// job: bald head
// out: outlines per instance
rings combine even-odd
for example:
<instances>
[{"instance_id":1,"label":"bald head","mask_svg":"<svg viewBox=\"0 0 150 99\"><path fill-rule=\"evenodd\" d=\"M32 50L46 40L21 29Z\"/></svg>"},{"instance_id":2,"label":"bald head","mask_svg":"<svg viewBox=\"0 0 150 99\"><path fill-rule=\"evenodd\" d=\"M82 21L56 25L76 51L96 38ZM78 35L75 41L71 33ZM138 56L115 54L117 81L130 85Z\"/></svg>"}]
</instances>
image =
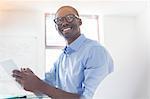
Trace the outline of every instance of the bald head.
<instances>
[{"instance_id":1,"label":"bald head","mask_svg":"<svg viewBox=\"0 0 150 99\"><path fill-rule=\"evenodd\" d=\"M79 15L76 9L70 6L63 6L59 8L56 13L55 16L54 22L56 23L55 26L60 35L62 35L66 40L68 44L70 44L81 35L80 32L80 26L82 23L82 21L79 17Z\"/></svg>"},{"instance_id":2,"label":"bald head","mask_svg":"<svg viewBox=\"0 0 150 99\"><path fill-rule=\"evenodd\" d=\"M73 14L79 16L78 11L76 9L71 6L63 6L59 8L56 13L55 17L61 17L68 14Z\"/></svg>"}]
</instances>

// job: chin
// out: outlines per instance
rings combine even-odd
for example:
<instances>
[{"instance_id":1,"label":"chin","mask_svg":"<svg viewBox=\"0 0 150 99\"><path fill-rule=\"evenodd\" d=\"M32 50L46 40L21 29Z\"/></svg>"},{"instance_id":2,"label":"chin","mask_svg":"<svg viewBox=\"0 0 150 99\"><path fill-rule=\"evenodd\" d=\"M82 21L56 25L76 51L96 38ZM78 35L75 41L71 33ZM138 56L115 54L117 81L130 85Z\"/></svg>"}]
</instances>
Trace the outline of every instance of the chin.
<instances>
[{"instance_id":1,"label":"chin","mask_svg":"<svg viewBox=\"0 0 150 99\"><path fill-rule=\"evenodd\" d=\"M67 33L65 34L63 34L63 36L65 39L69 39L73 37L73 34Z\"/></svg>"},{"instance_id":2,"label":"chin","mask_svg":"<svg viewBox=\"0 0 150 99\"><path fill-rule=\"evenodd\" d=\"M66 40L70 38L71 38L71 37L67 35L63 35L63 36Z\"/></svg>"}]
</instances>

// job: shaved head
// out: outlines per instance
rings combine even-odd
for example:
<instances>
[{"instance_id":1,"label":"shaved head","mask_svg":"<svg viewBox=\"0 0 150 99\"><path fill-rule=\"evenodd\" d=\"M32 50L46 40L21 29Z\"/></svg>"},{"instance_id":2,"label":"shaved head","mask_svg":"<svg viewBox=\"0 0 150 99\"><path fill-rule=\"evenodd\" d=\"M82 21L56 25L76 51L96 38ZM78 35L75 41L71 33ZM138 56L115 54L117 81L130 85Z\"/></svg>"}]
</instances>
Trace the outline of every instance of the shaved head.
<instances>
[{"instance_id":1,"label":"shaved head","mask_svg":"<svg viewBox=\"0 0 150 99\"><path fill-rule=\"evenodd\" d=\"M61 7L57 10L55 17L56 15L57 17L57 14L64 10L67 10L78 16L79 16L78 12L74 7L70 6L63 6Z\"/></svg>"}]
</instances>

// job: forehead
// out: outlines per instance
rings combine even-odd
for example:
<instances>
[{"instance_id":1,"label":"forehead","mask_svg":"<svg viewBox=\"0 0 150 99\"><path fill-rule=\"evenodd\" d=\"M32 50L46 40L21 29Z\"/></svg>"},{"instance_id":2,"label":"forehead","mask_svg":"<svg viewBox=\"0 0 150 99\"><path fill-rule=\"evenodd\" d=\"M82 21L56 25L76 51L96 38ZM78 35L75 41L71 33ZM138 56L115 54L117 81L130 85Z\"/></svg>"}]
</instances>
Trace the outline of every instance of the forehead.
<instances>
[{"instance_id":1,"label":"forehead","mask_svg":"<svg viewBox=\"0 0 150 99\"><path fill-rule=\"evenodd\" d=\"M58 10L56 14L56 17L62 17L69 14L73 14L76 15L76 13L73 9L69 8L63 8L59 10Z\"/></svg>"}]
</instances>

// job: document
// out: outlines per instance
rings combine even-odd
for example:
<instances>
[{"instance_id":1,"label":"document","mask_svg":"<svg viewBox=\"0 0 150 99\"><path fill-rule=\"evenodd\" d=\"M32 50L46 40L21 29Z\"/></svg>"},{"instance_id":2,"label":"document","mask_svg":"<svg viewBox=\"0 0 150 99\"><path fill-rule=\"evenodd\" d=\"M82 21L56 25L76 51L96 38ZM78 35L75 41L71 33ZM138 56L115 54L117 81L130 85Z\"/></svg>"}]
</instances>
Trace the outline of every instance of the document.
<instances>
[{"instance_id":1,"label":"document","mask_svg":"<svg viewBox=\"0 0 150 99\"><path fill-rule=\"evenodd\" d=\"M10 59L6 60L0 61L0 66L4 69L7 74L11 76L13 70L15 69L19 69L12 59Z\"/></svg>"},{"instance_id":2,"label":"document","mask_svg":"<svg viewBox=\"0 0 150 99\"><path fill-rule=\"evenodd\" d=\"M19 83L15 81L15 80L12 76L12 71L15 69L19 69L16 64L12 59L8 59L6 60L1 60L0 63L0 73L1 71L0 78L0 99L3 98L19 97L25 96L33 94L34 93L29 92L24 90Z\"/></svg>"}]
</instances>

